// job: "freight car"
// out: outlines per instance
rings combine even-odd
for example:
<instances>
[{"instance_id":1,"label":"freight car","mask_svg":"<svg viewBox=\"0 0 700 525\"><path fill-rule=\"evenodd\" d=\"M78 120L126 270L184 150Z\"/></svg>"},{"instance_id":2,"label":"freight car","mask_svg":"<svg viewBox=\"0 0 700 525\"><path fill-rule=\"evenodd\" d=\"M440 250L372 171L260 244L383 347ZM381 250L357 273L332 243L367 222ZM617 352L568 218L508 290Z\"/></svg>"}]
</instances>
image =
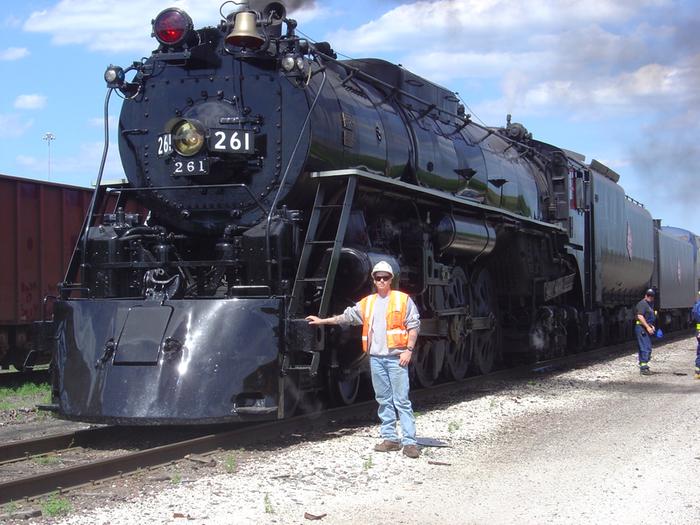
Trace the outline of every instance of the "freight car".
<instances>
[{"instance_id":1,"label":"freight car","mask_svg":"<svg viewBox=\"0 0 700 525\"><path fill-rule=\"evenodd\" d=\"M475 124L454 93L389 62L376 59L338 60L330 45L300 38L283 5L274 1L259 12L244 4L215 26L195 30L191 18L180 8L165 9L152 22L158 46L151 56L124 69L110 65L105 74L109 97L115 90L124 97L119 124L119 149L128 185L99 185L54 311L56 332L54 398L58 412L67 419L142 424L208 423L286 417L305 396L352 404L366 364L355 329L308 326L305 315L337 312L370 291L369 270L377 260L387 260L395 270L400 288L413 295L422 313L421 333L411 366L413 380L421 385L491 370L498 359L539 359L631 337L632 306L651 283L653 270L666 271L667 264L655 264L655 227L647 209L626 196L613 171L598 162L534 139L524 126L507 120L505 127L493 128ZM104 204L111 195L117 207L108 213Z\"/></svg>"},{"instance_id":2,"label":"freight car","mask_svg":"<svg viewBox=\"0 0 700 525\"><path fill-rule=\"evenodd\" d=\"M666 226L662 226L661 231L668 236L674 237L682 242L690 245L690 248L693 254L693 259L695 268L694 273L698 278L698 281L695 285L696 290L700 290L700 237L692 232L681 228Z\"/></svg>"},{"instance_id":3,"label":"freight car","mask_svg":"<svg viewBox=\"0 0 700 525\"><path fill-rule=\"evenodd\" d=\"M57 284L63 279L93 192L87 188L0 175L0 244L3 248L3 255L0 259L0 367L6 369L11 365L20 370L28 369L35 365L49 363L51 352L40 344L45 325L41 322L50 317L51 303L44 304L44 297L58 295Z\"/></svg>"}]
</instances>

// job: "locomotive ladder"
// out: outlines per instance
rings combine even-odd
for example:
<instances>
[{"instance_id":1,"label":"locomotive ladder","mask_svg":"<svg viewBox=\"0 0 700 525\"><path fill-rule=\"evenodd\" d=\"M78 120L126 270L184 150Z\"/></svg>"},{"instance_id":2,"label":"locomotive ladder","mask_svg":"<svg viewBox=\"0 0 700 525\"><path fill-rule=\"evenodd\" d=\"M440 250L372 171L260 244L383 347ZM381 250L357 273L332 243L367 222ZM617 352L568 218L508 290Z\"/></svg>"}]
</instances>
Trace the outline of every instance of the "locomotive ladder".
<instances>
[{"instance_id":1,"label":"locomotive ladder","mask_svg":"<svg viewBox=\"0 0 700 525\"><path fill-rule=\"evenodd\" d=\"M317 314L321 318L327 315L341 251L350 216L351 208L358 179L352 175L345 180L345 193L341 204L327 204L333 193L333 187L331 182L320 180L318 185L314 203L309 220L306 236L301 254L288 309L288 317L297 316L303 314L302 304L306 288L309 283L314 283L323 290ZM330 247L331 253L326 264L322 264L319 272L314 272L315 268L309 266L311 260L324 260L322 253ZM325 231L330 237L335 229L334 238L323 238L319 235L320 231ZM328 221L324 228L318 229L324 219ZM336 227L332 227L334 218Z\"/></svg>"}]
</instances>

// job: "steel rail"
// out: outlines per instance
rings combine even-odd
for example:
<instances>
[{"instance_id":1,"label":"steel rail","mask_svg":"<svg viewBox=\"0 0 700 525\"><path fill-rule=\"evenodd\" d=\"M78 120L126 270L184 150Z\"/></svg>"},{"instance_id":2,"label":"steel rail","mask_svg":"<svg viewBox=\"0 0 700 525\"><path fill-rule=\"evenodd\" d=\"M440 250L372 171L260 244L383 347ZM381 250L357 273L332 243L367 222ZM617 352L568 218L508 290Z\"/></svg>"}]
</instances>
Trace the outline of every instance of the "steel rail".
<instances>
[{"instance_id":1,"label":"steel rail","mask_svg":"<svg viewBox=\"0 0 700 525\"><path fill-rule=\"evenodd\" d=\"M37 367L33 370L19 371L6 371L0 372L0 387L10 387L19 386L26 383L49 382L49 372L48 367L43 367L43 364L42 367Z\"/></svg>"},{"instance_id":2,"label":"steel rail","mask_svg":"<svg viewBox=\"0 0 700 525\"><path fill-rule=\"evenodd\" d=\"M0 445L0 465L28 457L40 455L71 448L85 446L89 441L97 439L113 431L113 427L101 427L99 428L85 429L57 434Z\"/></svg>"}]
</instances>

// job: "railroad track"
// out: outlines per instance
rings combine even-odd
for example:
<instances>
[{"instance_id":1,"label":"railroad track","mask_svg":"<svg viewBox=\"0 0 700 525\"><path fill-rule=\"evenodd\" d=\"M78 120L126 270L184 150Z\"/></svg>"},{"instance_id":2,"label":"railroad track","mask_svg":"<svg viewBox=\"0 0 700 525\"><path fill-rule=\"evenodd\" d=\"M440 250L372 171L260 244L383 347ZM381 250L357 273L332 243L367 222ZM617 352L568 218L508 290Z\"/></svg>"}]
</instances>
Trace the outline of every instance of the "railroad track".
<instances>
[{"instance_id":1,"label":"railroad track","mask_svg":"<svg viewBox=\"0 0 700 525\"><path fill-rule=\"evenodd\" d=\"M98 484L107 480L128 475L137 471L170 464L191 455L205 455L221 449L239 448L247 445L273 443L286 435L310 432L314 430L334 430L352 421L370 421L376 417L376 403L372 400L294 417L289 419L226 429L199 436L112 457L87 462L83 464L23 477L0 483L0 504ZM541 362L497 371L487 375L470 377L460 382L443 383L429 388L412 391L411 398L416 405L428 405L435 399L443 399L449 394L479 392L479 386L494 380L519 380L537 377L619 356L635 349L635 344L627 342L621 344ZM0 466L17 462L24 459L95 443L115 432L115 427L103 427L0 446ZM668 337L667 341L685 338L687 333Z\"/></svg>"},{"instance_id":2,"label":"railroad track","mask_svg":"<svg viewBox=\"0 0 700 525\"><path fill-rule=\"evenodd\" d=\"M48 383L50 378L48 367L48 365L40 367L34 369L21 372L17 371L4 371L0 372L0 387L16 387L29 382L38 383Z\"/></svg>"}]
</instances>

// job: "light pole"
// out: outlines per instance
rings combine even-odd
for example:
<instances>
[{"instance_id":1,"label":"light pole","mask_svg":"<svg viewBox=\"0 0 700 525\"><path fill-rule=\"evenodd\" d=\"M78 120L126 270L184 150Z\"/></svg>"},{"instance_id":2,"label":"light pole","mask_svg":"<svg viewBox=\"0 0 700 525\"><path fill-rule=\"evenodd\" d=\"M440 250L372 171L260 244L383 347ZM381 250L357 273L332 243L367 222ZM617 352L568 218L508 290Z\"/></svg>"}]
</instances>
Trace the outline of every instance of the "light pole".
<instances>
[{"instance_id":1,"label":"light pole","mask_svg":"<svg viewBox=\"0 0 700 525\"><path fill-rule=\"evenodd\" d=\"M51 171L51 143L56 137L52 132L48 132L43 135L42 139L47 141L48 149L48 181L50 181Z\"/></svg>"}]
</instances>

